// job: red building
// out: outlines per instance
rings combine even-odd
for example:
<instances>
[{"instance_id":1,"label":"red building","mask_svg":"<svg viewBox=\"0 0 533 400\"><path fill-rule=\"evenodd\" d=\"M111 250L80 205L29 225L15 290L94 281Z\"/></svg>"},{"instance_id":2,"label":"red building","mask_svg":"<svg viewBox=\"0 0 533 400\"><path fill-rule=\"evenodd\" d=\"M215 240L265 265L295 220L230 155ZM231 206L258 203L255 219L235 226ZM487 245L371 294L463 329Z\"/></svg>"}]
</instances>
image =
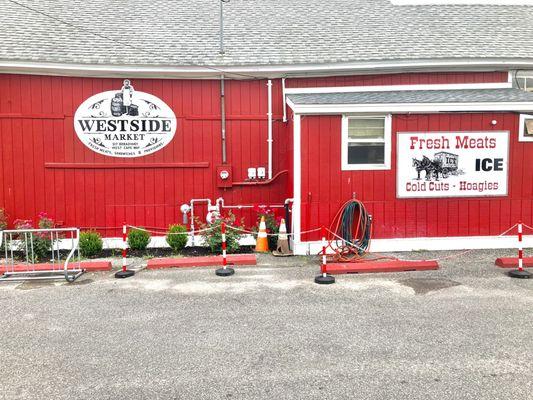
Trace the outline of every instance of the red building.
<instances>
[{"instance_id":1,"label":"red building","mask_svg":"<svg viewBox=\"0 0 533 400\"><path fill-rule=\"evenodd\" d=\"M0 208L5 208L10 220L33 218L40 212L46 212L62 225L99 229L108 237L118 236L123 221L135 226L162 227L182 220L180 206L198 198L193 211L204 218L208 203L223 205L252 224L255 219L253 204L291 205L295 252L306 253L320 237L299 232L329 224L340 206L352 197L362 200L373 217L375 250L441 249L502 246L495 236L521 219L531 226L533 210L533 119L533 93L527 91L533 62L533 44L525 27L533 20L533 6L441 6L437 16L424 6L404 6L381 0L372 2L345 2L324 10L313 2L280 2L276 13L263 2L237 2L224 5L224 48L219 42L218 3L206 5L199 11L186 10L169 1L131 10L101 2L107 13L96 13L97 4L80 3L85 19L69 14L66 0L53 10L37 4L26 7L8 3L4 18L6 39L0 44ZM172 26L160 20L163 15L175 15ZM384 30L382 22L396 20L393 30ZM493 13L504 10L496 21ZM337 24L328 24L333 15Z\"/></svg>"}]
</instances>

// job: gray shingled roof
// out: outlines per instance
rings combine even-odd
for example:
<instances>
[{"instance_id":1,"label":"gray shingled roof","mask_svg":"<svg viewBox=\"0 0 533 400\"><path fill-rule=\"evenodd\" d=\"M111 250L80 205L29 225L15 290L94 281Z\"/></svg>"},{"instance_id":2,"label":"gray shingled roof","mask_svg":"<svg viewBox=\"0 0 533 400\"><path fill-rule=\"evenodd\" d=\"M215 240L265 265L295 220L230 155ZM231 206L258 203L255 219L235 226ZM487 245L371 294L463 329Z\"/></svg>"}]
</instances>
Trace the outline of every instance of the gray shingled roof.
<instances>
[{"instance_id":1,"label":"gray shingled roof","mask_svg":"<svg viewBox=\"0 0 533 400\"><path fill-rule=\"evenodd\" d=\"M387 0L232 0L224 6L226 19L226 55L218 54L218 0L0 0L0 60L95 64L144 65L217 65L221 66L302 64L400 60L458 58L533 59L533 6L464 5L394 6ZM36 9L47 16L17 5L14 1ZM53 18L69 22L64 24Z\"/></svg>"},{"instance_id":2,"label":"gray shingled roof","mask_svg":"<svg viewBox=\"0 0 533 400\"><path fill-rule=\"evenodd\" d=\"M479 89L457 90L424 90L402 91L378 92L323 93L313 94L292 94L288 95L289 100L298 105L337 104L404 104L421 103L425 104L430 103L470 103L533 102L533 93L510 88L508 89Z\"/></svg>"}]
</instances>

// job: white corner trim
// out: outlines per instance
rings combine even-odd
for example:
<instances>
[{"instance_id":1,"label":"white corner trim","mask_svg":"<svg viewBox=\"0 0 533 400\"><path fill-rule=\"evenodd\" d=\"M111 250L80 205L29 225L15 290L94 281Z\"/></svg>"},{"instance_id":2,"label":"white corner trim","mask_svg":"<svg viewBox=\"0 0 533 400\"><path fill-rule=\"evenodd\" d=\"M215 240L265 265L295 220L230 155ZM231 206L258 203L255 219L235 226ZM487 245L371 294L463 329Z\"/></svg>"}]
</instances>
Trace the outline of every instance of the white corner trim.
<instances>
[{"instance_id":1,"label":"white corner trim","mask_svg":"<svg viewBox=\"0 0 533 400\"><path fill-rule=\"evenodd\" d=\"M294 112L294 110L296 107L296 105L290 100L291 99L285 96L286 105L289 106Z\"/></svg>"},{"instance_id":2,"label":"white corner trim","mask_svg":"<svg viewBox=\"0 0 533 400\"><path fill-rule=\"evenodd\" d=\"M353 116L343 115L341 123L341 170L344 171L369 170L391 170L391 164L392 116L388 113L387 115L375 116ZM357 142L357 140L350 140L348 136L349 124L349 120L356 118L375 118L384 119L384 138L383 142L384 146L384 164L348 164L348 146L350 142Z\"/></svg>"},{"instance_id":3,"label":"white corner trim","mask_svg":"<svg viewBox=\"0 0 533 400\"><path fill-rule=\"evenodd\" d=\"M441 237L419 238L376 239L371 240L370 252L382 253L385 252L402 252L422 250L434 251L445 250L491 249L506 248L517 248L517 238L513 236L500 237L494 236L472 236L468 237ZM314 255L319 253L322 249L322 245L320 241L296 243L293 248L294 255ZM533 248L533 235L523 236L523 244L524 248ZM331 248L328 252L332 253Z\"/></svg>"},{"instance_id":4,"label":"white corner trim","mask_svg":"<svg viewBox=\"0 0 533 400\"><path fill-rule=\"evenodd\" d=\"M533 119L533 115L523 114L521 114L519 120L519 141L522 142L533 142L533 136L531 135L527 135L526 137L525 127L525 123L526 119Z\"/></svg>"},{"instance_id":5,"label":"white corner trim","mask_svg":"<svg viewBox=\"0 0 533 400\"><path fill-rule=\"evenodd\" d=\"M499 89L512 88L512 81L507 82L485 83L455 84L426 84L422 85L418 84L412 85L394 85L358 86L316 87L294 88L285 88L285 94L305 94L328 93L340 93L363 92L377 92L400 91L440 90L468 90L491 89Z\"/></svg>"},{"instance_id":6,"label":"white corner trim","mask_svg":"<svg viewBox=\"0 0 533 400\"><path fill-rule=\"evenodd\" d=\"M293 125L293 194L292 217L291 227L294 234L293 239L293 245L300 242L301 238L301 162L301 116L298 114L294 114Z\"/></svg>"},{"instance_id":7,"label":"white corner trim","mask_svg":"<svg viewBox=\"0 0 533 400\"><path fill-rule=\"evenodd\" d=\"M307 105L295 104L288 99L287 103L295 113L306 114L334 114L357 113L403 113L422 112L427 113L450 112L466 112L499 111L533 112L533 102L519 102L483 103L479 102L473 103L410 103L400 104L396 103L384 104L317 104Z\"/></svg>"}]
</instances>

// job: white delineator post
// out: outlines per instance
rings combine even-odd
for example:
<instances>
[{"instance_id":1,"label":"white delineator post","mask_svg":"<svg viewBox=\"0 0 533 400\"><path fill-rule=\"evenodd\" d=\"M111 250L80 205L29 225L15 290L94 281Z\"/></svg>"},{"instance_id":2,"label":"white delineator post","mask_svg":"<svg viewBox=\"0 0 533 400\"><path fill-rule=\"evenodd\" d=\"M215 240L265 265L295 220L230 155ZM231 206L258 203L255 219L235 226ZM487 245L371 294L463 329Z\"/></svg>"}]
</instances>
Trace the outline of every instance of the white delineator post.
<instances>
[{"instance_id":1,"label":"white delineator post","mask_svg":"<svg viewBox=\"0 0 533 400\"><path fill-rule=\"evenodd\" d=\"M227 268L227 253L226 234L226 227L224 222L222 222L221 227L221 238L222 242L221 246L222 248L223 264L223 268Z\"/></svg>"},{"instance_id":2,"label":"white delineator post","mask_svg":"<svg viewBox=\"0 0 533 400\"><path fill-rule=\"evenodd\" d=\"M332 276L327 274L327 257L326 253L327 245L326 232L326 228L322 226L321 230L322 240L322 252L321 265L321 275L315 277L315 283L320 284L331 284L335 282L335 278Z\"/></svg>"},{"instance_id":3,"label":"white delineator post","mask_svg":"<svg viewBox=\"0 0 533 400\"><path fill-rule=\"evenodd\" d=\"M509 271L508 276L515 278L519 278L526 279L530 277L530 273L523 268L523 225L520 220L517 227L518 233L518 269Z\"/></svg>"},{"instance_id":4,"label":"white delineator post","mask_svg":"<svg viewBox=\"0 0 533 400\"><path fill-rule=\"evenodd\" d=\"M127 262L126 257L127 259L127 227L125 223L123 225L123 240L122 259L122 271L125 272L126 270Z\"/></svg>"},{"instance_id":5,"label":"white delineator post","mask_svg":"<svg viewBox=\"0 0 533 400\"><path fill-rule=\"evenodd\" d=\"M227 267L227 254L226 231L226 224L222 220L221 225L221 243L223 263L223 267L215 271L216 275L221 276L229 276L234 274L234 269L230 268Z\"/></svg>"},{"instance_id":6,"label":"white delineator post","mask_svg":"<svg viewBox=\"0 0 533 400\"><path fill-rule=\"evenodd\" d=\"M519 271L523 271L523 247L522 243L523 239L523 227L522 222L519 222L518 227L518 269Z\"/></svg>"},{"instance_id":7,"label":"white delineator post","mask_svg":"<svg viewBox=\"0 0 533 400\"><path fill-rule=\"evenodd\" d=\"M128 270L127 267L127 226L125 221L123 224L122 232L123 234L122 236L123 240L122 247L123 245L122 252L122 266L121 271L119 271L115 274L115 278L125 278L133 276L136 273L132 270Z\"/></svg>"},{"instance_id":8,"label":"white delineator post","mask_svg":"<svg viewBox=\"0 0 533 400\"><path fill-rule=\"evenodd\" d=\"M321 268L322 276L325 277L327 276L326 267L327 269L326 245L327 246L325 229L323 226L321 231L322 237L322 263Z\"/></svg>"}]
</instances>

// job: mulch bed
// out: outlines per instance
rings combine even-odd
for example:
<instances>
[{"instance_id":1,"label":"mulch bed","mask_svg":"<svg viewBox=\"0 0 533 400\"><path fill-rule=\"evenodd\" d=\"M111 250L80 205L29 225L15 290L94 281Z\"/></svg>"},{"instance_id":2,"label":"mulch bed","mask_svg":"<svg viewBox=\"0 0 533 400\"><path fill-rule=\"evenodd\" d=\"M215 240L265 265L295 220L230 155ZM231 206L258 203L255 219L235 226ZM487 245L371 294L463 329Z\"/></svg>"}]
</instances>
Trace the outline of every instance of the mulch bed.
<instances>
[{"instance_id":1,"label":"mulch bed","mask_svg":"<svg viewBox=\"0 0 533 400\"><path fill-rule=\"evenodd\" d=\"M185 247L178 255L172 252L171 248L149 248L145 250L134 250L128 249L127 254L128 257L153 257L153 258L182 256L183 257L194 257L216 255L221 255L216 253L211 253L209 247L198 247ZM105 249L95 255L90 257L84 257L84 259L93 259L115 257L122 257L122 249ZM239 250L233 254L247 254L255 252L253 246L241 246ZM15 260L23 261L24 253L15 250L14 254ZM60 250L60 254L61 260L65 260L69 252L65 250ZM0 256L2 259L3 252Z\"/></svg>"}]
</instances>

